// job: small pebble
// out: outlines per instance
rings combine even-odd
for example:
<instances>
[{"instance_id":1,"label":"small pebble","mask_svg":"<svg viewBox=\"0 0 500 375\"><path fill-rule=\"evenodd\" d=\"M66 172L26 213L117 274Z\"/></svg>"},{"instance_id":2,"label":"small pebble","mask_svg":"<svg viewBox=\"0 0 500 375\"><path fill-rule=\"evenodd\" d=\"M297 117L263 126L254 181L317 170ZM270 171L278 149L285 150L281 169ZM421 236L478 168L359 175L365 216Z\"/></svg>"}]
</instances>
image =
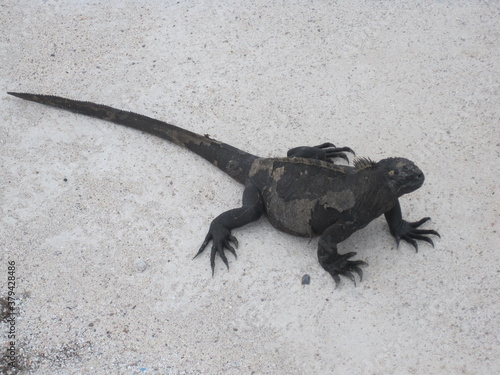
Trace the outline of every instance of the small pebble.
<instances>
[{"instance_id":1,"label":"small pebble","mask_svg":"<svg viewBox=\"0 0 500 375\"><path fill-rule=\"evenodd\" d=\"M303 274L302 281L302 285L309 285L310 283L310 275L306 274L304 276Z\"/></svg>"},{"instance_id":2,"label":"small pebble","mask_svg":"<svg viewBox=\"0 0 500 375\"><path fill-rule=\"evenodd\" d=\"M140 258L137 258L135 261L135 265L136 269L140 272L144 272L148 267L148 266L145 261Z\"/></svg>"}]
</instances>

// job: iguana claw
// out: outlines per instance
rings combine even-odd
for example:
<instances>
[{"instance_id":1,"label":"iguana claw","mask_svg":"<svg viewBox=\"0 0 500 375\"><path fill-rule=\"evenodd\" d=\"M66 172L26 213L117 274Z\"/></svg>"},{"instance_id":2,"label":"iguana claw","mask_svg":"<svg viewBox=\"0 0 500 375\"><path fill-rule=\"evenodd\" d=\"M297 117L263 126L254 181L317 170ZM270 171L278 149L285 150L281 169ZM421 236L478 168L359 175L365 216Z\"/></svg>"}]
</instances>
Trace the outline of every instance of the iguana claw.
<instances>
[{"instance_id":1,"label":"iguana claw","mask_svg":"<svg viewBox=\"0 0 500 375\"><path fill-rule=\"evenodd\" d=\"M346 254L331 254L327 257L322 259L320 257L320 263L325 270L331 275L334 280L337 288L340 282L340 278L339 275L349 278L354 284L356 287L356 281L353 272L357 273L362 282L363 273L362 269L358 266L364 266L369 264L361 260L351 261L347 259L351 258L357 254L354 252L350 252Z\"/></svg>"},{"instance_id":2,"label":"iguana claw","mask_svg":"<svg viewBox=\"0 0 500 375\"><path fill-rule=\"evenodd\" d=\"M349 160L345 153L347 152L351 153L355 156L355 152L349 147L345 147L337 148L333 143L327 142L313 147L305 146L297 147L289 150L286 157L297 157L313 159L321 160L326 162L333 163L333 159L338 158L342 158L349 164Z\"/></svg>"},{"instance_id":3,"label":"iguana claw","mask_svg":"<svg viewBox=\"0 0 500 375\"><path fill-rule=\"evenodd\" d=\"M418 253L418 244L416 240L420 240L424 241L428 243L434 247L434 242L426 235L437 235L440 239L440 235L437 231L430 229L416 229L426 222L430 220L429 216L415 222L408 222L403 219L395 230L391 231L393 236L396 240L397 245L399 248L400 240L404 240L413 246Z\"/></svg>"},{"instance_id":4,"label":"iguana claw","mask_svg":"<svg viewBox=\"0 0 500 375\"><path fill-rule=\"evenodd\" d=\"M349 147L345 147L337 148L333 143L328 142L313 147L318 148L324 150L326 155L326 161L333 163L333 159L336 158L341 158L345 160L345 161L349 163L349 159L348 158L345 154L345 152L349 152L355 156L355 152L350 148Z\"/></svg>"},{"instance_id":5,"label":"iguana claw","mask_svg":"<svg viewBox=\"0 0 500 375\"><path fill-rule=\"evenodd\" d=\"M204 240L199 250L193 259L195 258L204 251L210 241L212 241L212 245L210 257L210 263L213 277L214 273L215 265L215 260L216 254L220 254L219 255L226 266L229 270L229 264L226 256L224 252L226 249L233 254L237 258L236 250L233 248L238 246L238 242L236 238L231 235L231 231L216 221L213 221L210 227L209 231ZM234 247L231 244L232 243Z\"/></svg>"}]
</instances>

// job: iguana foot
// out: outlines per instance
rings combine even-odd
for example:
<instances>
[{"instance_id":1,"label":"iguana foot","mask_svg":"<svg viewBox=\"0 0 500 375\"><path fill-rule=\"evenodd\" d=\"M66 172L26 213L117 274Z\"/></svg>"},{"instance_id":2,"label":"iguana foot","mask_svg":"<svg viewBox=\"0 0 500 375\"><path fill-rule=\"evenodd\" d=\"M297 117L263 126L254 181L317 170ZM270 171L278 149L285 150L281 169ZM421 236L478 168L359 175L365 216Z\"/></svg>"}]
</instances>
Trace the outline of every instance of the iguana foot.
<instances>
[{"instance_id":1,"label":"iguana foot","mask_svg":"<svg viewBox=\"0 0 500 375\"><path fill-rule=\"evenodd\" d=\"M341 158L349 162L346 152L353 153L351 154L355 155L355 153L351 148L347 147L338 148L332 143L327 142L313 147L304 146L298 147L291 149L287 152L287 157L298 157L321 160L326 161L332 163L334 158Z\"/></svg>"},{"instance_id":2,"label":"iguana foot","mask_svg":"<svg viewBox=\"0 0 500 375\"><path fill-rule=\"evenodd\" d=\"M349 159L348 158L345 154L346 152L351 153L354 157L355 153L351 148L347 147L342 147L338 148L332 143L327 142L313 147L321 149L325 151L326 155L325 161L333 163L333 159L336 158L341 158L345 160L345 161L349 163Z\"/></svg>"},{"instance_id":3,"label":"iguana foot","mask_svg":"<svg viewBox=\"0 0 500 375\"><path fill-rule=\"evenodd\" d=\"M401 239L409 243L414 246L418 253L418 244L416 240L421 240L426 242L430 244L434 247L433 240L426 235L435 235L441 238L438 232L434 230L430 229L416 229L426 222L430 220L429 216L415 222L408 222L402 219L399 224L395 228L391 228L391 233L396 240L398 248Z\"/></svg>"},{"instance_id":4,"label":"iguana foot","mask_svg":"<svg viewBox=\"0 0 500 375\"><path fill-rule=\"evenodd\" d=\"M350 279L356 287L356 281L353 272L357 273L361 281L363 276L363 272L360 266L369 265L365 262L360 260L352 261L348 259L356 255L356 252L350 252L346 254L339 254L335 248L328 251L326 250L320 245L318 248L318 259L320 264L333 278L337 288L340 282L340 275L344 276Z\"/></svg>"},{"instance_id":5,"label":"iguana foot","mask_svg":"<svg viewBox=\"0 0 500 375\"><path fill-rule=\"evenodd\" d=\"M238 248L238 242L236 238L231 235L231 230L225 227L217 221L215 219L212 223L203 243L194 258L195 258L204 251L209 242L212 241L212 245L210 257L210 263L212 271L212 276L214 275L215 261L216 253L220 256L227 268L229 269L229 266L227 258L224 252L226 249L233 254L237 258L235 247ZM235 245L234 248L231 244Z\"/></svg>"}]
</instances>

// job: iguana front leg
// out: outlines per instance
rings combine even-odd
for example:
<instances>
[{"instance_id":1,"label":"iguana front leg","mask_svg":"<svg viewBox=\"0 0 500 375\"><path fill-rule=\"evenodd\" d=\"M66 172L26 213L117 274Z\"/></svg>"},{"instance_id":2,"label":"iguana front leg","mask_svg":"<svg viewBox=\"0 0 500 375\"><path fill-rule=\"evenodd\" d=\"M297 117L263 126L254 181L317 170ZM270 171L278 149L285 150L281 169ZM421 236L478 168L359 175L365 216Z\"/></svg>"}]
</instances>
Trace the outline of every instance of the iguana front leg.
<instances>
[{"instance_id":1,"label":"iguana front leg","mask_svg":"<svg viewBox=\"0 0 500 375\"><path fill-rule=\"evenodd\" d=\"M326 229L322 236L320 237L318 245L318 260L320 264L333 278L337 287L340 282L340 275L347 277L356 285L356 281L353 272L358 273L361 282L363 274L362 269L358 266L369 265L365 262L360 260L352 261L348 259L356 255L356 252L350 252L346 254L339 254L337 250L337 245L341 242L349 237L356 230L353 226L348 224L336 223Z\"/></svg>"},{"instance_id":2,"label":"iguana front leg","mask_svg":"<svg viewBox=\"0 0 500 375\"><path fill-rule=\"evenodd\" d=\"M391 233L396 240L398 247L401 239L409 243L414 246L418 253L418 244L416 240L422 240L434 246L433 240L426 235L435 235L441 237L437 231L430 229L425 230L423 229L416 229L431 218L427 217L415 222L408 222L402 219L402 211L398 200L395 206L390 210L385 213L385 217L390 229Z\"/></svg>"},{"instance_id":3,"label":"iguana front leg","mask_svg":"<svg viewBox=\"0 0 500 375\"><path fill-rule=\"evenodd\" d=\"M214 272L216 254L218 254L229 269L228 261L224 252L226 248L229 251L236 257L236 252L231 243L237 248L238 244L237 239L231 235L231 230L243 226L259 219L264 211L264 206L262 198L258 189L253 183L248 182L245 186L242 203L242 207L230 210L223 213L216 217L211 223L210 228L206 237L195 257L195 258L204 251L209 242L212 241L212 245L210 257L210 262L213 276Z\"/></svg>"},{"instance_id":4,"label":"iguana front leg","mask_svg":"<svg viewBox=\"0 0 500 375\"><path fill-rule=\"evenodd\" d=\"M355 155L354 151L348 147L337 148L334 144L330 143L323 143L323 144L311 147L309 146L302 146L290 149L287 153L287 157L298 157L314 159L325 161L333 163L333 158L341 158L349 162L348 158L345 154L346 151Z\"/></svg>"}]
</instances>

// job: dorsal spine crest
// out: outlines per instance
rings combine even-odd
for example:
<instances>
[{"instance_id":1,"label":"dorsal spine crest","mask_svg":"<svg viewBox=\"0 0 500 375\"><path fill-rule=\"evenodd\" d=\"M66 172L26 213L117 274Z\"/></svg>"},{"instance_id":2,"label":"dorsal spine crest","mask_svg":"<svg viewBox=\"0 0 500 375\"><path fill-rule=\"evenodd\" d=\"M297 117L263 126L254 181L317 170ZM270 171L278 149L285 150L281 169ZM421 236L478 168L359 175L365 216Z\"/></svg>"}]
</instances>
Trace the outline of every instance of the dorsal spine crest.
<instances>
[{"instance_id":1,"label":"dorsal spine crest","mask_svg":"<svg viewBox=\"0 0 500 375\"><path fill-rule=\"evenodd\" d=\"M370 158L364 157L360 157L355 159L354 159L353 163L355 168L358 170L366 169L374 167L376 163L372 160Z\"/></svg>"}]
</instances>

